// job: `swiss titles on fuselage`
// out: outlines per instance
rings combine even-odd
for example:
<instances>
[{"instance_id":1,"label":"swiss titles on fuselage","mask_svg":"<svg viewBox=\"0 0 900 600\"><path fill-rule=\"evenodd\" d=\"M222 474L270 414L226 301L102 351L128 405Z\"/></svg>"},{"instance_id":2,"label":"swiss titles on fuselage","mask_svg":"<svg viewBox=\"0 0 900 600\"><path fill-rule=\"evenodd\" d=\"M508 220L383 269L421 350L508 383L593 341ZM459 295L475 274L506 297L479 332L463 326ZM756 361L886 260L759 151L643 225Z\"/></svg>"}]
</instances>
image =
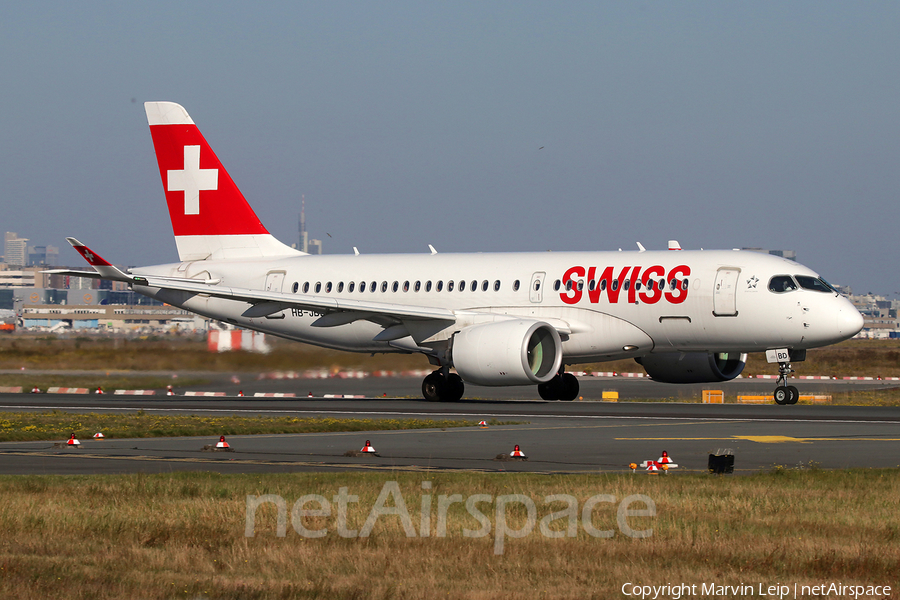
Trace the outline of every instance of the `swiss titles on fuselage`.
<instances>
[{"instance_id":1,"label":"swiss titles on fuselage","mask_svg":"<svg viewBox=\"0 0 900 600\"><path fill-rule=\"evenodd\" d=\"M621 302L654 304L663 300L672 304L681 304L687 299L689 285L690 267L686 265L679 265L672 268L667 272L661 264L647 267L637 266L614 267L610 265L602 269L595 266L574 266L567 269L561 281L560 298L565 304L575 304L585 301L595 304L604 301L611 304Z\"/></svg>"}]
</instances>

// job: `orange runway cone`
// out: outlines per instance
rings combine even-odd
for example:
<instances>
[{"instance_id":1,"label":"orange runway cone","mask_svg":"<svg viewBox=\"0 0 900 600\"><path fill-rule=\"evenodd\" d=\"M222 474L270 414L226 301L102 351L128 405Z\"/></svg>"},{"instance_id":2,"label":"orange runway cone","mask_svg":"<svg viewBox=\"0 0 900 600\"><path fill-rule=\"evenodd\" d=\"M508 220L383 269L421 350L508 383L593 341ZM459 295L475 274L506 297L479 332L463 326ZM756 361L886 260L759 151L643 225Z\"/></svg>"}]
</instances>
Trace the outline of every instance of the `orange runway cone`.
<instances>
[{"instance_id":1,"label":"orange runway cone","mask_svg":"<svg viewBox=\"0 0 900 600\"><path fill-rule=\"evenodd\" d=\"M230 448L229 444L226 442L225 437L223 434L220 438L219 442L216 444L216 448Z\"/></svg>"},{"instance_id":2,"label":"orange runway cone","mask_svg":"<svg viewBox=\"0 0 900 600\"><path fill-rule=\"evenodd\" d=\"M375 449L371 445L370 441L366 439L365 444L366 445L362 448L360 452L367 453L376 453Z\"/></svg>"},{"instance_id":3,"label":"orange runway cone","mask_svg":"<svg viewBox=\"0 0 900 600\"><path fill-rule=\"evenodd\" d=\"M632 474L634 474L636 471L637 466L636 463L633 462L629 464L629 468L632 470Z\"/></svg>"},{"instance_id":4,"label":"orange runway cone","mask_svg":"<svg viewBox=\"0 0 900 600\"><path fill-rule=\"evenodd\" d=\"M106 438L102 432L97 432L99 433L95 433L93 436L94 439L99 439L101 440Z\"/></svg>"},{"instance_id":5,"label":"orange runway cone","mask_svg":"<svg viewBox=\"0 0 900 600\"><path fill-rule=\"evenodd\" d=\"M511 457L518 458L526 458L526 455L520 450L520 446L519 445L515 445L514 449L510 454Z\"/></svg>"},{"instance_id":6,"label":"orange runway cone","mask_svg":"<svg viewBox=\"0 0 900 600\"><path fill-rule=\"evenodd\" d=\"M76 438L74 433L72 433L70 438L67 442L67 445L76 447L81 445L80 441Z\"/></svg>"}]
</instances>

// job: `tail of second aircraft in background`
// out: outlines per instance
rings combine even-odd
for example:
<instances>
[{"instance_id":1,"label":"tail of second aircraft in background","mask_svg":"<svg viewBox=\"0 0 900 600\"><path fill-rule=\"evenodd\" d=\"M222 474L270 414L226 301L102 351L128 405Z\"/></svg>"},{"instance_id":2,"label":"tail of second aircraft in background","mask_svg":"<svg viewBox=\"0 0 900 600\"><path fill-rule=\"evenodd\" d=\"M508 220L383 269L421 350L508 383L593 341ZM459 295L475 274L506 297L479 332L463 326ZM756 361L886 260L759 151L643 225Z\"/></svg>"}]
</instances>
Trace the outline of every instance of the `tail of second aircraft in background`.
<instances>
[{"instance_id":1,"label":"tail of second aircraft in background","mask_svg":"<svg viewBox=\"0 0 900 600\"><path fill-rule=\"evenodd\" d=\"M172 102L147 102L145 108L154 145L179 255L181 261L275 257L302 254L275 239L263 225L183 107Z\"/></svg>"}]
</instances>

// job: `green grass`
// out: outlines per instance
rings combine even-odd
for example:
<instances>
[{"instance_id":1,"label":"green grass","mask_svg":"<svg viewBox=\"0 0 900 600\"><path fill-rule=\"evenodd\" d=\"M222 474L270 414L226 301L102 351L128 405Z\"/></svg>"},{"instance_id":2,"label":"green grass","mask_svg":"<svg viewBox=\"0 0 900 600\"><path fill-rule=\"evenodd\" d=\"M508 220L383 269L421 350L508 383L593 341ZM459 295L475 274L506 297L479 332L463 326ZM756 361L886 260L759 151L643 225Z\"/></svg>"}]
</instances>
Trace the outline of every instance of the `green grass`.
<instances>
[{"instance_id":1,"label":"green grass","mask_svg":"<svg viewBox=\"0 0 900 600\"><path fill-rule=\"evenodd\" d=\"M68 439L73 432L77 438L90 438L95 432L102 432L106 438L132 438L300 433L348 431L369 431L463 427L474 427L478 421L417 419L346 419L324 418L208 416L186 415L159 415L141 411L134 413L75 414L59 411L38 413L0 413L0 441L27 441ZM491 425L510 424L509 422L491 421Z\"/></svg>"}]
</instances>

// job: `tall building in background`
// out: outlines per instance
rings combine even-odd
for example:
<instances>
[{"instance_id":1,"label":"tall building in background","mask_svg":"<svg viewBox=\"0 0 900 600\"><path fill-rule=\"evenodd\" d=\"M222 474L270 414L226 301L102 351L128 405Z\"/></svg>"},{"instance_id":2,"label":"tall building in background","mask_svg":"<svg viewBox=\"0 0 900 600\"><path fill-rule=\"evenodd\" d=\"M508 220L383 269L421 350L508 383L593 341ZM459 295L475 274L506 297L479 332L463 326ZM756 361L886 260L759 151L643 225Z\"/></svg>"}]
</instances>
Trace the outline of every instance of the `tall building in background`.
<instances>
[{"instance_id":1,"label":"tall building in background","mask_svg":"<svg viewBox=\"0 0 900 600\"><path fill-rule=\"evenodd\" d=\"M27 238L19 238L15 232L6 232L4 240L5 244L4 262L10 265L21 266L25 266L27 261Z\"/></svg>"},{"instance_id":2,"label":"tall building in background","mask_svg":"<svg viewBox=\"0 0 900 600\"><path fill-rule=\"evenodd\" d=\"M322 255L322 241L317 239L310 240L306 229L305 214L305 195L301 195L301 208L298 227L299 231L299 244L298 248L305 253Z\"/></svg>"},{"instance_id":3,"label":"tall building in background","mask_svg":"<svg viewBox=\"0 0 900 600\"><path fill-rule=\"evenodd\" d=\"M59 248L51 245L44 246L28 246L28 253L26 266L59 266Z\"/></svg>"}]
</instances>

